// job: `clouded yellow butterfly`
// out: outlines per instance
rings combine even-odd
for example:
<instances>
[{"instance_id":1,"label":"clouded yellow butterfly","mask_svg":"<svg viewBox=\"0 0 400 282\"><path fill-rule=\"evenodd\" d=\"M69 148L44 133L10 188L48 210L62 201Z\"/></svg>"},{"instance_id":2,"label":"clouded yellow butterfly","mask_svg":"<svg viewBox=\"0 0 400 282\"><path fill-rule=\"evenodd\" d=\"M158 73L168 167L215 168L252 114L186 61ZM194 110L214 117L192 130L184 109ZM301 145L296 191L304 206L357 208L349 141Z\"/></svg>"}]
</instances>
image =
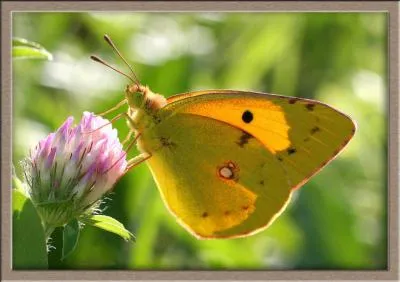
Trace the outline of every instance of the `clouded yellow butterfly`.
<instances>
[{"instance_id":1,"label":"clouded yellow butterfly","mask_svg":"<svg viewBox=\"0 0 400 282\"><path fill-rule=\"evenodd\" d=\"M126 101L129 105L128 122L136 137L137 145L142 154L130 161L131 168L146 159L165 204L181 225L198 238L230 238L247 236L267 228L284 209L290 198L293 191L305 183L335 157L344 147L354 135L356 127L351 118L328 105L312 100L245 91L225 90L211 90L194 92L177 95L167 99L140 84L134 74L133 83L126 88ZM119 53L109 38L105 36L106 41ZM99 58L92 56L94 60L104 63Z\"/></svg>"}]
</instances>

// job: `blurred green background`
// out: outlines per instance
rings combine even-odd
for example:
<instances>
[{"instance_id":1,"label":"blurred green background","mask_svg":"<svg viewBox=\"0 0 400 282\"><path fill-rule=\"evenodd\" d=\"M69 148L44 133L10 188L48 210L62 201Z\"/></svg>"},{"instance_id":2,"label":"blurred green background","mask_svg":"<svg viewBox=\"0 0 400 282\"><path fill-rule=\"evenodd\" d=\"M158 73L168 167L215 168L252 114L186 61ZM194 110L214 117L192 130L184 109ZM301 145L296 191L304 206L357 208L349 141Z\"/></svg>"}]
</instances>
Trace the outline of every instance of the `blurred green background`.
<instances>
[{"instance_id":1,"label":"blurred green background","mask_svg":"<svg viewBox=\"0 0 400 282\"><path fill-rule=\"evenodd\" d=\"M62 262L55 259L59 250L60 229L53 235L50 268L73 269L385 269L387 265L387 166L387 15L382 13L24 13L13 13L13 35L37 42L54 55L54 61L32 60L14 60L13 66L13 160L19 175L22 173L18 164L32 146L49 133L55 131L70 114L79 120L83 111L102 112L113 106L124 97L124 89L129 80L89 59L89 55L96 54L127 73L127 69L101 37L108 33L126 58L134 67L142 83L149 85L153 91L167 96L188 91L206 89L233 89L250 90L316 99L329 104L345 112L358 122L358 130L354 138L340 156L304 186L296 192L286 211L265 231L244 239L200 241L194 238L179 226L163 204L147 165L141 164L122 178L105 201L104 213L121 221L137 238L137 243L127 243L117 236L91 227L84 227L75 253ZM128 130L124 120L115 123L123 140Z\"/></svg>"}]
</instances>

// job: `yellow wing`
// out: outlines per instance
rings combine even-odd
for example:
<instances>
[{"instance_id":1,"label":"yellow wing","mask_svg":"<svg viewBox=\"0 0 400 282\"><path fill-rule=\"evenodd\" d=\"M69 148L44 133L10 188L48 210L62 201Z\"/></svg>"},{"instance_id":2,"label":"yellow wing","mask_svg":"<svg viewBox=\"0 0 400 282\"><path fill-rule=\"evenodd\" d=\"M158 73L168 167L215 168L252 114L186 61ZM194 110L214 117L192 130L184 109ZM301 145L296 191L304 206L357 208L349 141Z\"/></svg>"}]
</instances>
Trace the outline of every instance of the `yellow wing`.
<instances>
[{"instance_id":1,"label":"yellow wing","mask_svg":"<svg viewBox=\"0 0 400 282\"><path fill-rule=\"evenodd\" d=\"M159 123L141 136L139 141L152 155L148 162L164 201L169 209L177 218L180 223L199 238L228 238L245 236L266 228L286 206L293 189L300 186L338 154L355 132L355 125L349 117L326 105L315 101L267 94L222 90L185 94L168 99L168 104L160 110Z\"/></svg>"},{"instance_id":2,"label":"yellow wing","mask_svg":"<svg viewBox=\"0 0 400 282\"><path fill-rule=\"evenodd\" d=\"M354 135L356 128L355 123L346 115L325 104L312 100L261 93L226 90L211 90L188 93L168 98L168 105L163 109L167 112L192 114L210 118L227 123L243 130L241 137L236 141L244 147L249 139L256 138L281 162L287 174L288 180L292 188L299 187L337 155Z\"/></svg>"},{"instance_id":3,"label":"yellow wing","mask_svg":"<svg viewBox=\"0 0 400 282\"><path fill-rule=\"evenodd\" d=\"M242 130L220 121L192 114L175 114L153 129L151 135L144 135L142 142L156 144L155 140L159 140L159 146L155 146L148 163L163 199L169 209L186 229L199 238L228 238L248 235L264 228L274 219L285 206L290 196L291 190L286 172L275 156L270 152L255 138L248 139L244 146L240 142L244 133Z\"/></svg>"}]
</instances>

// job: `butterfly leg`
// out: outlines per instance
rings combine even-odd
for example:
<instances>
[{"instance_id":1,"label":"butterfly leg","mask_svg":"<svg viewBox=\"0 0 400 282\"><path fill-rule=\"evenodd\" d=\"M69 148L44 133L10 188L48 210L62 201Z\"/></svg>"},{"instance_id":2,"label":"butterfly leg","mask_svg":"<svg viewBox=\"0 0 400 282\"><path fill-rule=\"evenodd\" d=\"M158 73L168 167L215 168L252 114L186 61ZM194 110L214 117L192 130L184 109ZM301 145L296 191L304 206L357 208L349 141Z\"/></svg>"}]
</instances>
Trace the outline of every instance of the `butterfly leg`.
<instances>
[{"instance_id":1,"label":"butterfly leg","mask_svg":"<svg viewBox=\"0 0 400 282\"><path fill-rule=\"evenodd\" d=\"M123 100L118 103L118 104L106 111L96 115L103 116L114 111L118 109L123 105L128 102L127 101L125 98Z\"/></svg>"},{"instance_id":2,"label":"butterfly leg","mask_svg":"<svg viewBox=\"0 0 400 282\"><path fill-rule=\"evenodd\" d=\"M143 153L133 158L128 161L128 165L126 169L126 171L128 171L146 160L151 157L151 153ZM133 128L134 128L135 123L128 114L129 113L122 113L113 118L113 120L115 120L120 118L123 116L125 116L130 124L132 129ZM129 151L136 142L140 136L141 134L140 132L136 132L136 134L134 138L128 145L125 150L127 154ZM131 129L130 130L128 134L122 143L124 146L131 138L133 133L135 133L135 130Z\"/></svg>"},{"instance_id":3,"label":"butterfly leg","mask_svg":"<svg viewBox=\"0 0 400 282\"><path fill-rule=\"evenodd\" d=\"M128 161L128 165L126 169L126 172L133 168L134 167L145 161L151 157L152 155L149 153L143 153L133 158Z\"/></svg>"},{"instance_id":4,"label":"butterfly leg","mask_svg":"<svg viewBox=\"0 0 400 282\"><path fill-rule=\"evenodd\" d=\"M125 151L128 152L136 142L137 141L141 134L139 132L135 137L129 144L126 148ZM127 138L123 141L124 143L131 138L133 131L132 129L128 134L129 139Z\"/></svg>"},{"instance_id":5,"label":"butterfly leg","mask_svg":"<svg viewBox=\"0 0 400 282\"><path fill-rule=\"evenodd\" d=\"M103 125L93 130L86 132L82 132L85 134L90 134L98 130L100 130L100 129L109 125L121 118L125 113L121 113L123 114L119 114L110 120L110 121Z\"/></svg>"},{"instance_id":6,"label":"butterfly leg","mask_svg":"<svg viewBox=\"0 0 400 282\"><path fill-rule=\"evenodd\" d=\"M128 126L132 129L138 128L137 127L137 123L132 119L128 113L123 113L123 114L127 120L128 124Z\"/></svg>"},{"instance_id":7,"label":"butterfly leg","mask_svg":"<svg viewBox=\"0 0 400 282\"><path fill-rule=\"evenodd\" d=\"M122 144L124 147L126 143L131 139L132 135L134 132L133 130L130 130L125 138L122 143Z\"/></svg>"},{"instance_id":8,"label":"butterfly leg","mask_svg":"<svg viewBox=\"0 0 400 282\"><path fill-rule=\"evenodd\" d=\"M130 151L129 150L136 142L139 137L140 137L141 133L134 130L135 126L136 123L134 121L129 115L128 113L123 113L120 115L124 115L130 125L130 130L128 134L122 143L124 145L130 139L131 139L133 133L136 133L135 137L131 143L127 146L126 151Z\"/></svg>"}]
</instances>

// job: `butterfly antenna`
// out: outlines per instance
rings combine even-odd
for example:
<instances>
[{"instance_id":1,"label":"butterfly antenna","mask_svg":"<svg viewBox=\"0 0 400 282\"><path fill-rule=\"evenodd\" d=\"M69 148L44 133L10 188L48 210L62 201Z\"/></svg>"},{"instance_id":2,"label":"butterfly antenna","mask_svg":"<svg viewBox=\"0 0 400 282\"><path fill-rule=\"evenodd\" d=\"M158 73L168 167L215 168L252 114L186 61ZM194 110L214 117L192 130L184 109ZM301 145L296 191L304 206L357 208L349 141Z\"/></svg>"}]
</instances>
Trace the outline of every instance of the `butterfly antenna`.
<instances>
[{"instance_id":1,"label":"butterfly antenna","mask_svg":"<svg viewBox=\"0 0 400 282\"><path fill-rule=\"evenodd\" d=\"M116 53L123 61L126 64L130 70L137 85L141 85L138 78L133 69L131 66L120 52L109 36L106 33L104 36L104 40L109 44Z\"/></svg>"},{"instance_id":2,"label":"butterfly antenna","mask_svg":"<svg viewBox=\"0 0 400 282\"><path fill-rule=\"evenodd\" d=\"M126 74L112 66L108 63L103 60L97 56L93 55L90 56L90 57L92 60L102 64L111 69L126 77L131 81L134 83L138 83L132 77Z\"/></svg>"}]
</instances>

